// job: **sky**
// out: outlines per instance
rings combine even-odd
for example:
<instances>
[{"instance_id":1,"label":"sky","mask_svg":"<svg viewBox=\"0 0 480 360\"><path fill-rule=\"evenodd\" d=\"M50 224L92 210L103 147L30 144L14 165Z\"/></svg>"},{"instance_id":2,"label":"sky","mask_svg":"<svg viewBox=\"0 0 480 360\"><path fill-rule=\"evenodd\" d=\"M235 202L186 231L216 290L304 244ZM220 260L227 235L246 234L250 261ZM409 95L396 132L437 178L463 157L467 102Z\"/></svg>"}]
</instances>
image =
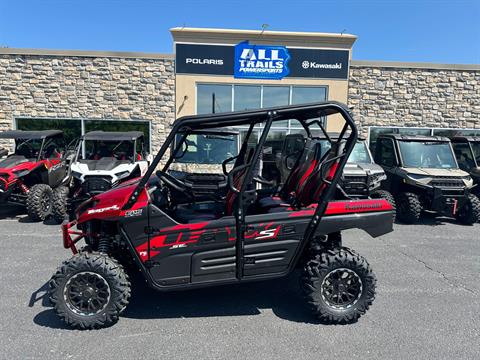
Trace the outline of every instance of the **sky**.
<instances>
[{"instance_id":1,"label":"sky","mask_svg":"<svg viewBox=\"0 0 480 360\"><path fill-rule=\"evenodd\" d=\"M353 58L357 60L373 60L473 64L480 64L480 0L418 0L350 1L276 0L222 0L177 0L173 1L133 0L0 0L0 47L23 48L134 51L161 53L173 53L173 45L169 29L178 26L246 29L261 30L264 23L269 30L331 32L344 32L357 35L358 39L353 48Z\"/></svg>"}]
</instances>

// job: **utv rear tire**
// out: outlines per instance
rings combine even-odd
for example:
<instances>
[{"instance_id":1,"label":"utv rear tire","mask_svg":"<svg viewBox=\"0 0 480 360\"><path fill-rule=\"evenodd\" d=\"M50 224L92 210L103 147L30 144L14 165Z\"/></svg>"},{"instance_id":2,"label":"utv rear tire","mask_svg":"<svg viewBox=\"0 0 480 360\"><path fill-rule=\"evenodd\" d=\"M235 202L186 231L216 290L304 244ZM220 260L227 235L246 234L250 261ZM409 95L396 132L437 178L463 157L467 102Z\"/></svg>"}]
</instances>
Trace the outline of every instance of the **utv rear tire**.
<instances>
[{"instance_id":1,"label":"utv rear tire","mask_svg":"<svg viewBox=\"0 0 480 360\"><path fill-rule=\"evenodd\" d=\"M396 217L396 204L395 199L391 193L385 190L375 190L377 191L373 191L370 195L371 198L376 199L384 199L388 201L392 207L393 209L393 221L395 221Z\"/></svg>"},{"instance_id":2,"label":"utv rear tire","mask_svg":"<svg viewBox=\"0 0 480 360\"><path fill-rule=\"evenodd\" d=\"M64 186L60 186L54 189L53 188L52 203L52 216L55 222L60 224L67 218L68 214L68 199L69 191L68 187Z\"/></svg>"},{"instance_id":3,"label":"utv rear tire","mask_svg":"<svg viewBox=\"0 0 480 360\"><path fill-rule=\"evenodd\" d=\"M422 210L422 206L420 202L419 198L416 194L412 193L405 192L398 195L396 203L397 207L397 218L402 222L408 224L413 224L419 221Z\"/></svg>"},{"instance_id":4,"label":"utv rear tire","mask_svg":"<svg viewBox=\"0 0 480 360\"><path fill-rule=\"evenodd\" d=\"M26 209L29 216L31 220L36 221L41 221L45 220L47 216L51 213L52 203L52 190L50 186L45 184L37 184L31 187L27 195L26 204Z\"/></svg>"},{"instance_id":5,"label":"utv rear tire","mask_svg":"<svg viewBox=\"0 0 480 360\"><path fill-rule=\"evenodd\" d=\"M457 215L457 219L463 224L468 225L472 225L475 223L480 221L480 201L477 196L473 194L469 194L466 204L460 209Z\"/></svg>"},{"instance_id":6,"label":"utv rear tire","mask_svg":"<svg viewBox=\"0 0 480 360\"><path fill-rule=\"evenodd\" d=\"M131 292L131 287L128 277L123 268L116 260L104 254L81 252L63 263L52 277L49 283L50 289L49 293L51 301L58 316L70 326L79 329L93 329L105 327L112 325L118 321L119 316L124 310L128 304Z\"/></svg>"},{"instance_id":7,"label":"utv rear tire","mask_svg":"<svg viewBox=\"0 0 480 360\"><path fill-rule=\"evenodd\" d=\"M342 247L331 250L327 250L314 256L305 266L301 279L304 295L313 312L322 323L335 324L346 324L356 322L369 308L375 297L376 278L365 258L362 257L346 247Z\"/></svg>"}]
</instances>

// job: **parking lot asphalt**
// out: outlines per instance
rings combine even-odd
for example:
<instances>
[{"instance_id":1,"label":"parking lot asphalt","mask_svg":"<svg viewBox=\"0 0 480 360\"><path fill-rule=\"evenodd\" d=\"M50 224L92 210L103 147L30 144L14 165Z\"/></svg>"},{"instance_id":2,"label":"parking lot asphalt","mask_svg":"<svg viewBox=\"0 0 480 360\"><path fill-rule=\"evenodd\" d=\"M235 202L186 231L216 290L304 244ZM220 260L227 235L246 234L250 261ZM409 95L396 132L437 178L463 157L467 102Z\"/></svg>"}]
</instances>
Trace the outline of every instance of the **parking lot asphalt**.
<instances>
[{"instance_id":1,"label":"parking lot asphalt","mask_svg":"<svg viewBox=\"0 0 480 360\"><path fill-rule=\"evenodd\" d=\"M274 281L164 294L149 290L138 280L134 285L131 303L117 324L109 328L93 331L80 331L67 328L56 316L44 297L47 281L59 264L70 255L62 246L59 226L31 223L15 209L0 209L0 359L160 359L320 359L478 359L480 347L480 225L462 226L448 220L429 217L420 224L411 226L396 224L394 232L374 240L361 231L348 231L344 233L345 244L355 249L368 259L378 278L377 297L369 312L354 325L330 326L317 323L304 304L299 293L295 276Z\"/></svg>"}]
</instances>

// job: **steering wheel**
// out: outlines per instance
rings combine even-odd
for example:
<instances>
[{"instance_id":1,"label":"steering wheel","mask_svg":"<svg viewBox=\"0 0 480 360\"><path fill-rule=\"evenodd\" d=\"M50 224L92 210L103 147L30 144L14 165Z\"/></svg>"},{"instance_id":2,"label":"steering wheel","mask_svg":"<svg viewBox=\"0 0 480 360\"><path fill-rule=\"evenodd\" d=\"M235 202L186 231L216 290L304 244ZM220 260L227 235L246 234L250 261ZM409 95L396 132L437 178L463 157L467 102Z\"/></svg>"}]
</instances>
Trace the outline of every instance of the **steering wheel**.
<instances>
[{"instance_id":1,"label":"steering wheel","mask_svg":"<svg viewBox=\"0 0 480 360\"><path fill-rule=\"evenodd\" d=\"M173 176L163 171L157 169L156 174L162 181L165 185L178 191L184 193L191 198L194 198L191 188L184 183Z\"/></svg>"}]
</instances>

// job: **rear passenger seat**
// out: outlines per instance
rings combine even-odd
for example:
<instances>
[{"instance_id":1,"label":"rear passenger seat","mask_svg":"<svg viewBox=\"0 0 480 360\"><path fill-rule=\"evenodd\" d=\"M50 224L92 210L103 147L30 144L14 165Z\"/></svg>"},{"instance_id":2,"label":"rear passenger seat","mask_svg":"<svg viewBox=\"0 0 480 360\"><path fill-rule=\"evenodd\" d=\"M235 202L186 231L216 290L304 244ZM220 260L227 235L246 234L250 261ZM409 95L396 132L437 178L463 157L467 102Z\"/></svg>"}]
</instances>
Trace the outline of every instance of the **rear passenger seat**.
<instances>
[{"instance_id":1,"label":"rear passenger seat","mask_svg":"<svg viewBox=\"0 0 480 360\"><path fill-rule=\"evenodd\" d=\"M324 177L326 181L331 181L336 172L338 167L339 159L337 159L320 171L322 164L334 158L343 150L341 146L336 149L334 148L330 151L325 159L321 159L321 147L319 142L314 139L309 139L306 143L304 152L297 167L297 171L293 174L292 181L299 179L296 183L289 184L286 186L296 185L293 191L288 192L288 188L281 192L281 196L263 198L258 201L258 205L261 213L270 213L275 212L290 211L296 208L305 207L317 202L327 185L322 179Z\"/></svg>"}]
</instances>

